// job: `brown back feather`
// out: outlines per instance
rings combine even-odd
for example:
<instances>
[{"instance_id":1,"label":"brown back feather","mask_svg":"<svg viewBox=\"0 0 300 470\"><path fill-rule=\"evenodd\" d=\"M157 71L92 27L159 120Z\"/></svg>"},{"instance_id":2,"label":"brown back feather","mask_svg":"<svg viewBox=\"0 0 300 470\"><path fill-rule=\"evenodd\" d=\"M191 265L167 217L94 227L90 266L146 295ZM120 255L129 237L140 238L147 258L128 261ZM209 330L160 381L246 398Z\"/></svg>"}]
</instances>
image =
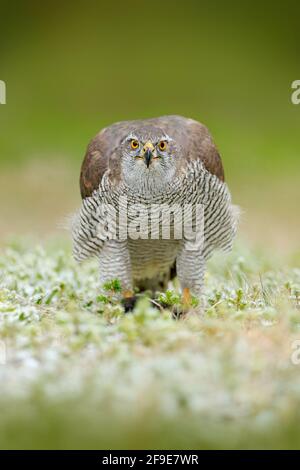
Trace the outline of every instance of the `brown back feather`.
<instances>
[{"instance_id":1,"label":"brown back feather","mask_svg":"<svg viewBox=\"0 0 300 470\"><path fill-rule=\"evenodd\" d=\"M132 130L150 125L155 126L160 128L170 136L176 140L183 150L182 161L183 168L190 161L200 159L208 171L216 176L222 181L224 181L224 172L222 162L220 156L207 128L198 122L181 116L164 116L157 118L134 121L126 121L114 124L103 130L90 142L81 168L80 181L81 196L84 198L89 197L98 186L106 170L110 169L113 178L117 181L121 179L120 160L117 151L121 141Z\"/></svg>"}]
</instances>

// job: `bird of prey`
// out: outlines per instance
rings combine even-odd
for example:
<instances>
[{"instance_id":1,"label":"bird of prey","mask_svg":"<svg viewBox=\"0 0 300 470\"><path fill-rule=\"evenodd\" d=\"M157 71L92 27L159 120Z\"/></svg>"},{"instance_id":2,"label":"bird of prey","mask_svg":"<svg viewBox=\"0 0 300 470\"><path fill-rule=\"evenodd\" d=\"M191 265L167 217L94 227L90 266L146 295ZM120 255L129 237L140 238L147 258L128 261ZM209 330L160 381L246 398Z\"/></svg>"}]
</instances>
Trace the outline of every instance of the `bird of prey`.
<instances>
[{"instance_id":1,"label":"bird of prey","mask_svg":"<svg viewBox=\"0 0 300 470\"><path fill-rule=\"evenodd\" d=\"M224 180L224 172L220 156L207 128L195 120L179 116L165 116L151 119L119 122L104 129L90 142L81 168L80 181L82 204L73 221L72 232L74 258L81 261L92 256L98 256L101 284L117 279L121 282L122 294L128 305L134 298L134 289L160 291L177 275L185 304L189 304L192 295L201 298L206 261L215 249L230 250L236 231L239 211L231 202L230 192ZM144 208L149 217L150 208L155 207L161 223L161 206L174 209L171 215L169 236L163 236L162 230L151 230L152 224L146 223L137 235L131 236L127 229L120 238L121 218L126 214L126 222L134 223L135 216L131 208ZM186 236L183 230L176 234L175 221L180 210L196 206L202 208L201 224L195 224L195 214L191 215L193 236ZM105 220L110 210L114 213L114 218ZM107 231L103 234L103 223L104 218ZM197 238L197 230L202 232ZM109 236L110 230L115 236Z\"/></svg>"}]
</instances>

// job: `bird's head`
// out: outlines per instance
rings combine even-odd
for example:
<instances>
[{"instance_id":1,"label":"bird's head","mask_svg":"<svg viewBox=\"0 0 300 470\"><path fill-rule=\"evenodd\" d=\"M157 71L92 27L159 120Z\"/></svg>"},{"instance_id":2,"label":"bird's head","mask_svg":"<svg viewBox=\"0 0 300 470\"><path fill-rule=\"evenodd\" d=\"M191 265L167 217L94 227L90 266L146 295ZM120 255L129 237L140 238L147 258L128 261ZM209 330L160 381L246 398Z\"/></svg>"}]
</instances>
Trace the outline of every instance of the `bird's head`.
<instances>
[{"instance_id":1,"label":"bird's head","mask_svg":"<svg viewBox=\"0 0 300 470\"><path fill-rule=\"evenodd\" d=\"M122 142L121 146L122 162L122 170L125 181L130 186L140 186L146 184L159 188L171 182L174 177L176 170L176 156L178 152L176 142L168 135L159 128L149 127L139 129L133 129Z\"/></svg>"}]
</instances>

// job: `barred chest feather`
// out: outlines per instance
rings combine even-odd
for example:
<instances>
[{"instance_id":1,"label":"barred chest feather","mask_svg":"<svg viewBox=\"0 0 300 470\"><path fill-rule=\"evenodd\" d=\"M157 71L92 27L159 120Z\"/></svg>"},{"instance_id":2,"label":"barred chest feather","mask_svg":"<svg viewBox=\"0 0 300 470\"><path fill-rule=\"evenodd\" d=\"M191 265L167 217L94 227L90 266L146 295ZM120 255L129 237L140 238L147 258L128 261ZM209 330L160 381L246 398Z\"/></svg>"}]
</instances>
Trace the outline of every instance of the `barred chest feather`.
<instances>
[{"instance_id":1,"label":"barred chest feather","mask_svg":"<svg viewBox=\"0 0 300 470\"><path fill-rule=\"evenodd\" d=\"M132 223L137 214L136 210L137 204L147 209L159 210L160 205L172 206L174 213L170 223L171 234L170 239L163 239L162 233L156 234L157 239L153 239L152 226L147 228L148 238L143 237L142 230L140 238L134 239L127 235L127 242L130 254L133 277L138 279L143 276L152 277L157 271L164 272L172 265L183 241L174 236L174 221L176 217L176 210L181 211L184 205L202 205L204 213L203 228L204 232L203 245L203 255L206 260L215 249L229 250L236 232L238 216L238 209L231 204L231 197L227 185L206 170L200 160L189 164L183 176L177 178L162 190L156 190L152 183L145 182L145 186L136 191L122 183L115 188L106 173L103 178L98 190L94 191L93 195L83 200L82 207L74 219L72 228L73 240L73 250L75 259L81 261L89 257L100 253L105 241L99 234L99 224L103 223L104 213L108 206L116 212L116 227L105 227L109 230L116 230L118 234L122 227L120 217L126 212L128 224Z\"/></svg>"}]
</instances>

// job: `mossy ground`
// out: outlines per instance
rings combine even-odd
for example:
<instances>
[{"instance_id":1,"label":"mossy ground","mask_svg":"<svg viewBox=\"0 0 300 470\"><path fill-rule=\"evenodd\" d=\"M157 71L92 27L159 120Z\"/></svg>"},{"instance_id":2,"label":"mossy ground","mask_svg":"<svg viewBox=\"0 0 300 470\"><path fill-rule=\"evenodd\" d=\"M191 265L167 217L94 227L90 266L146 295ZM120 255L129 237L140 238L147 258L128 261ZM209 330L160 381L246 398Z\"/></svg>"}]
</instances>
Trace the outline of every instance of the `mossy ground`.
<instances>
[{"instance_id":1,"label":"mossy ground","mask_svg":"<svg viewBox=\"0 0 300 470\"><path fill-rule=\"evenodd\" d=\"M56 242L48 243L43 248L17 242L2 250L0 261L0 334L2 349L0 412L0 448L283 448L300 448L300 366L297 362L296 340L300 339L300 270L283 264L242 247L237 247L230 256L219 255L210 262L206 280L206 309L202 318L192 315L174 321L170 310L158 311L144 297L137 305L133 313L124 315L121 305L99 296L97 262L77 266L72 260L69 248ZM168 293L167 297L170 304L178 301L176 293Z\"/></svg>"}]
</instances>

